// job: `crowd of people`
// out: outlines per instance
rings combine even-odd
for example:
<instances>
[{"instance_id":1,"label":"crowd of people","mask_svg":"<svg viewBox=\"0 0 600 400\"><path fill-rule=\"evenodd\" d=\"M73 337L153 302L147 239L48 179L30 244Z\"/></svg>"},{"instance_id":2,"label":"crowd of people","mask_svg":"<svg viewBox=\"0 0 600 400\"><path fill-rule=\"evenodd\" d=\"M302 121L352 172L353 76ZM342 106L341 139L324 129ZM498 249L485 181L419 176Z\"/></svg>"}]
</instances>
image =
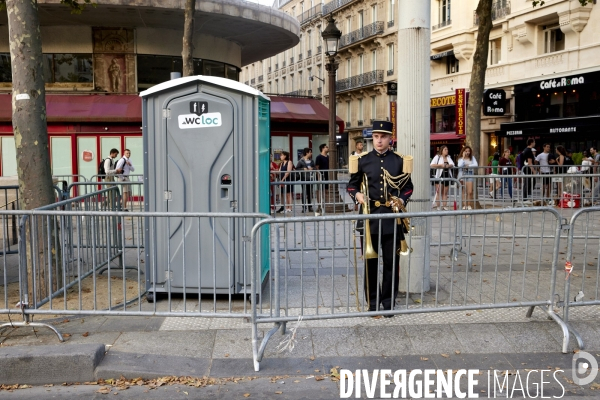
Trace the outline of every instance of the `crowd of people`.
<instances>
[{"instance_id":1,"label":"crowd of people","mask_svg":"<svg viewBox=\"0 0 600 400\"><path fill-rule=\"evenodd\" d=\"M560 205L566 191L569 197L574 194L578 196L585 194L584 205L600 205L600 182L597 174L600 174L600 155L596 147L592 146L589 151L585 150L580 165L575 165L572 151L558 144L552 152L551 144L543 143L542 150L538 155L535 139L527 140L527 146L520 154L512 155L510 149L505 149L501 154L496 152L482 169L475 158L471 147L465 145L461 150L456 164L448 152L448 147L443 145L439 148L439 152L431 159L430 166L435 189L433 208L439 210L450 210L448 199L449 187L455 177L462 185L462 209L470 209L474 208L474 175L486 175L484 188L492 199L510 200L513 204L517 202L517 196L513 189L520 188L522 205ZM534 199L533 190L539 184L541 194ZM563 175L554 180L553 175ZM505 198L505 188L509 198ZM569 174L568 179L563 176Z\"/></svg>"}]
</instances>

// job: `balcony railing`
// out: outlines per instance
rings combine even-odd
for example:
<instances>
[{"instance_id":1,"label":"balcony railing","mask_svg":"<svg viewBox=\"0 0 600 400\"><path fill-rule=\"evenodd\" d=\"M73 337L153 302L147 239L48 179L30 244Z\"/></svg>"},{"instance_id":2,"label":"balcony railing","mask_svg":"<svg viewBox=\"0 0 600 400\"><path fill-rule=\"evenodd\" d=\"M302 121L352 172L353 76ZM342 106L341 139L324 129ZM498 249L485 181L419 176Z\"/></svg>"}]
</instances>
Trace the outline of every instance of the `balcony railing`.
<instances>
[{"instance_id":1,"label":"balcony railing","mask_svg":"<svg viewBox=\"0 0 600 400\"><path fill-rule=\"evenodd\" d=\"M254 79L253 77L251 80L251 85L255 85L256 81L255 77Z\"/></svg>"},{"instance_id":2,"label":"balcony railing","mask_svg":"<svg viewBox=\"0 0 600 400\"><path fill-rule=\"evenodd\" d=\"M279 69L279 66L277 62L275 65L275 70Z\"/></svg>"},{"instance_id":3,"label":"balcony railing","mask_svg":"<svg viewBox=\"0 0 600 400\"><path fill-rule=\"evenodd\" d=\"M316 18L320 16L322 16L322 8L323 8L322 4L319 4L315 6L304 12L300 15L299 14L298 19L301 25L307 23Z\"/></svg>"},{"instance_id":4,"label":"balcony railing","mask_svg":"<svg viewBox=\"0 0 600 400\"><path fill-rule=\"evenodd\" d=\"M317 52L315 53L320 54L321 54L322 50L322 46L317 46Z\"/></svg>"},{"instance_id":5,"label":"balcony railing","mask_svg":"<svg viewBox=\"0 0 600 400\"><path fill-rule=\"evenodd\" d=\"M350 127L351 127L351 121L346 121L345 124L347 128Z\"/></svg>"},{"instance_id":6,"label":"balcony railing","mask_svg":"<svg viewBox=\"0 0 600 400\"><path fill-rule=\"evenodd\" d=\"M370 125L373 125L375 120L376 119L371 118L370 121Z\"/></svg>"},{"instance_id":7,"label":"balcony railing","mask_svg":"<svg viewBox=\"0 0 600 400\"><path fill-rule=\"evenodd\" d=\"M361 120L356 121L358 122L358 126L363 126L364 125L364 121L362 120Z\"/></svg>"},{"instance_id":8,"label":"balcony railing","mask_svg":"<svg viewBox=\"0 0 600 400\"><path fill-rule=\"evenodd\" d=\"M392 76L394 74L394 70L392 68L391 70L387 70L387 76Z\"/></svg>"},{"instance_id":9,"label":"balcony railing","mask_svg":"<svg viewBox=\"0 0 600 400\"><path fill-rule=\"evenodd\" d=\"M308 50L307 52L307 56L309 59L312 55L312 50Z\"/></svg>"},{"instance_id":10,"label":"balcony railing","mask_svg":"<svg viewBox=\"0 0 600 400\"><path fill-rule=\"evenodd\" d=\"M390 28L394 26L395 21L393 20L387 22L389 23L387 24L388 28Z\"/></svg>"},{"instance_id":11,"label":"balcony railing","mask_svg":"<svg viewBox=\"0 0 600 400\"><path fill-rule=\"evenodd\" d=\"M301 61L303 59L303 55L301 52L298 56L298 61Z\"/></svg>"},{"instance_id":12,"label":"balcony railing","mask_svg":"<svg viewBox=\"0 0 600 400\"><path fill-rule=\"evenodd\" d=\"M270 65L268 68L268 73L271 73L272 72L272 68Z\"/></svg>"},{"instance_id":13,"label":"balcony railing","mask_svg":"<svg viewBox=\"0 0 600 400\"><path fill-rule=\"evenodd\" d=\"M443 21L440 23L436 25L432 26L432 31L434 31L436 30L452 24L452 20L450 19Z\"/></svg>"},{"instance_id":14,"label":"balcony railing","mask_svg":"<svg viewBox=\"0 0 600 400\"><path fill-rule=\"evenodd\" d=\"M337 9L355 1L356 0L335 0L333 1L328 3L323 6L323 15L329 14L331 12Z\"/></svg>"},{"instance_id":15,"label":"balcony railing","mask_svg":"<svg viewBox=\"0 0 600 400\"><path fill-rule=\"evenodd\" d=\"M336 91L343 91L362 87L376 84L383 83L384 75L384 70L376 70L370 72L336 81Z\"/></svg>"},{"instance_id":16,"label":"balcony railing","mask_svg":"<svg viewBox=\"0 0 600 400\"><path fill-rule=\"evenodd\" d=\"M511 14L511 6L510 1L504 0L499 0L492 3L492 7L491 14L492 21L503 18ZM479 26L479 18L474 10L474 26Z\"/></svg>"},{"instance_id":17,"label":"balcony railing","mask_svg":"<svg viewBox=\"0 0 600 400\"><path fill-rule=\"evenodd\" d=\"M323 93L322 92L322 87L318 87L317 92L319 94Z\"/></svg>"},{"instance_id":18,"label":"balcony railing","mask_svg":"<svg viewBox=\"0 0 600 400\"><path fill-rule=\"evenodd\" d=\"M258 77L258 82L261 83L259 82L263 82L263 77L265 76L261 75Z\"/></svg>"},{"instance_id":19,"label":"balcony railing","mask_svg":"<svg viewBox=\"0 0 600 400\"><path fill-rule=\"evenodd\" d=\"M306 92L308 92L308 96L312 96L312 89L310 89Z\"/></svg>"},{"instance_id":20,"label":"balcony railing","mask_svg":"<svg viewBox=\"0 0 600 400\"><path fill-rule=\"evenodd\" d=\"M294 57L291 57L290 60L290 65L294 64Z\"/></svg>"},{"instance_id":21,"label":"balcony railing","mask_svg":"<svg viewBox=\"0 0 600 400\"><path fill-rule=\"evenodd\" d=\"M339 47L341 48L375 35L382 34L384 30L384 21L378 21L363 27L350 33L345 35L341 36L339 43Z\"/></svg>"},{"instance_id":22,"label":"balcony railing","mask_svg":"<svg viewBox=\"0 0 600 400\"><path fill-rule=\"evenodd\" d=\"M283 61L282 64L282 68L285 67L286 67L286 61Z\"/></svg>"}]
</instances>

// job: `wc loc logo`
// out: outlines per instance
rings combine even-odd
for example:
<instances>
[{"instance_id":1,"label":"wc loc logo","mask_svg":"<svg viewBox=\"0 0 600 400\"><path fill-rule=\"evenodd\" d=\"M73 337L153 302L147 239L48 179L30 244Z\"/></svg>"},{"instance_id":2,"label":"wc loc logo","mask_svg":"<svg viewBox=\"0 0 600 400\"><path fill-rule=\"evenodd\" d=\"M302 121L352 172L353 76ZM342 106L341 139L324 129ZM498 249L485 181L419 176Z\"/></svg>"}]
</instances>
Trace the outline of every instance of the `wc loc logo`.
<instances>
[{"instance_id":1,"label":"wc loc logo","mask_svg":"<svg viewBox=\"0 0 600 400\"><path fill-rule=\"evenodd\" d=\"M199 116L195 114L186 114L178 116L178 124L180 129L206 128L211 127L218 127L222 125L222 120L221 113L216 112L214 113L206 113Z\"/></svg>"},{"instance_id":2,"label":"wc loc logo","mask_svg":"<svg viewBox=\"0 0 600 400\"><path fill-rule=\"evenodd\" d=\"M208 113L208 102L204 101L193 101L191 102L190 103L190 113L193 113L199 116L203 114Z\"/></svg>"}]
</instances>

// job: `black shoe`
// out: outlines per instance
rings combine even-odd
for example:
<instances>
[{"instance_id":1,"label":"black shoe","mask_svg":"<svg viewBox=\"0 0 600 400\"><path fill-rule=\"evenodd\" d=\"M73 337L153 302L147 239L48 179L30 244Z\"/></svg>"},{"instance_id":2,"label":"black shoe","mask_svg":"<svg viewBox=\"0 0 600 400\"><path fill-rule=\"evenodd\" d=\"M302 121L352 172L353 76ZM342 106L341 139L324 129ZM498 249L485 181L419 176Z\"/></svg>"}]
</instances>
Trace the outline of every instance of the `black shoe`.
<instances>
[{"instance_id":1,"label":"black shoe","mask_svg":"<svg viewBox=\"0 0 600 400\"><path fill-rule=\"evenodd\" d=\"M284 208L283 206L279 208L276 212L277 213L282 213L284 212Z\"/></svg>"},{"instance_id":2,"label":"black shoe","mask_svg":"<svg viewBox=\"0 0 600 400\"><path fill-rule=\"evenodd\" d=\"M308 207L308 211L311 212L313 212L313 208L312 207Z\"/></svg>"}]
</instances>

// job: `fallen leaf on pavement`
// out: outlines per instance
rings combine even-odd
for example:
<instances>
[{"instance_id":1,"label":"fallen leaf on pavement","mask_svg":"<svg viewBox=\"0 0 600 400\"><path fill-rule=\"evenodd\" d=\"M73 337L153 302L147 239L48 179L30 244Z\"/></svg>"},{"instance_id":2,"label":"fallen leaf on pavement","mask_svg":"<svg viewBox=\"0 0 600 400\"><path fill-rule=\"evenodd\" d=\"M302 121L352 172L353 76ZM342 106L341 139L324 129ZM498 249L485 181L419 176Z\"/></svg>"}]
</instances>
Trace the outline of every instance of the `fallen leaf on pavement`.
<instances>
[{"instance_id":1,"label":"fallen leaf on pavement","mask_svg":"<svg viewBox=\"0 0 600 400\"><path fill-rule=\"evenodd\" d=\"M81 335L84 337L88 337L89 336L89 332L86 332Z\"/></svg>"}]
</instances>

